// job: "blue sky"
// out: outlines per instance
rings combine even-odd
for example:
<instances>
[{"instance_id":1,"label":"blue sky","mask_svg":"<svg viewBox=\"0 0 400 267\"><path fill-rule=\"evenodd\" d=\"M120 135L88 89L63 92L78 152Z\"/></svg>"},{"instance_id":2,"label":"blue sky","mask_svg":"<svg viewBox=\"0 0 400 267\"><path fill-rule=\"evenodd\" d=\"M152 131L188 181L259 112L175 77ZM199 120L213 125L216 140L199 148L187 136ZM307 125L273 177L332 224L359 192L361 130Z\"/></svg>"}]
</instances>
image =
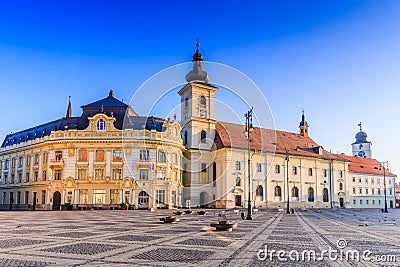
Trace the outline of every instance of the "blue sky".
<instances>
[{"instance_id":1,"label":"blue sky","mask_svg":"<svg viewBox=\"0 0 400 267\"><path fill-rule=\"evenodd\" d=\"M156 72L175 64L190 61L195 49L196 38L200 38L201 50L206 60L224 63L245 73L261 88L271 107L277 129L296 132L303 107L310 126L310 136L328 150L350 154L359 121L373 143L374 156L380 160L389 160L391 168L399 174L400 164L398 153L400 145L396 140L400 127L397 109L400 88L400 36L400 1L239 1L6 1L0 1L0 61L1 119L0 136L64 116L69 94L72 98L74 115L80 115L80 106L106 96L109 89L114 89L117 97L128 101L139 86ZM226 120L222 114L217 114L217 119ZM160 111L158 116L167 116Z\"/></svg>"}]
</instances>

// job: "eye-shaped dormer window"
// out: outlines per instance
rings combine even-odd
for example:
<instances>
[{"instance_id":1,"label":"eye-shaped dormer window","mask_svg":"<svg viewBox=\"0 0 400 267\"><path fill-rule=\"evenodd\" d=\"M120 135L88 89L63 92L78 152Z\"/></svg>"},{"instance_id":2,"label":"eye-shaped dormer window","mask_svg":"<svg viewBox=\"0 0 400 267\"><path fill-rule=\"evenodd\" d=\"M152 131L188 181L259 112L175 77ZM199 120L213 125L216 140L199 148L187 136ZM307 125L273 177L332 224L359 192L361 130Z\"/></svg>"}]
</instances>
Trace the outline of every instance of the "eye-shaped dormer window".
<instances>
[{"instance_id":1,"label":"eye-shaped dormer window","mask_svg":"<svg viewBox=\"0 0 400 267\"><path fill-rule=\"evenodd\" d=\"M105 131L106 127L106 123L103 119L99 119L97 123L97 130L100 131Z\"/></svg>"}]
</instances>

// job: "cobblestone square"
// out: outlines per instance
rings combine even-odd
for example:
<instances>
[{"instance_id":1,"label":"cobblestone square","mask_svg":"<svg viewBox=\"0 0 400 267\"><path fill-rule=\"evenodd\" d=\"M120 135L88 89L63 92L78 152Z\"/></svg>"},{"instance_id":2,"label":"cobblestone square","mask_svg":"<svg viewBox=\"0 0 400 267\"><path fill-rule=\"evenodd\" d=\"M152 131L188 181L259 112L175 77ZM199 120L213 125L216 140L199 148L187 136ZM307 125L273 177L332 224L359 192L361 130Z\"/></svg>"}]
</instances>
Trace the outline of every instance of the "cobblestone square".
<instances>
[{"instance_id":1,"label":"cobblestone square","mask_svg":"<svg viewBox=\"0 0 400 267\"><path fill-rule=\"evenodd\" d=\"M231 232L215 232L210 226L210 222L216 222L219 210L209 210L207 217L194 214L180 216L181 221L173 225L160 223L159 218L173 214L170 210L147 211L59 211L55 212L36 211L16 212L1 212L2 226L0 233L0 266L187 266L398 266L400 259L400 210L391 210L387 213L381 213L380 210L338 209L334 210L299 210L292 214L263 209L256 214L253 221L242 220L240 216L230 210L226 211L229 220L238 222L238 227ZM330 248L336 250L342 249L342 256L347 250L370 251L369 258L352 259L346 258L333 260L322 252ZM302 252L306 250L313 250L316 254L316 259L306 260L298 260L291 258L290 251ZM276 253L270 258L261 258L259 251L268 247L268 252L282 250L288 253L281 258ZM395 262L375 262L380 256L394 256Z\"/></svg>"}]
</instances>

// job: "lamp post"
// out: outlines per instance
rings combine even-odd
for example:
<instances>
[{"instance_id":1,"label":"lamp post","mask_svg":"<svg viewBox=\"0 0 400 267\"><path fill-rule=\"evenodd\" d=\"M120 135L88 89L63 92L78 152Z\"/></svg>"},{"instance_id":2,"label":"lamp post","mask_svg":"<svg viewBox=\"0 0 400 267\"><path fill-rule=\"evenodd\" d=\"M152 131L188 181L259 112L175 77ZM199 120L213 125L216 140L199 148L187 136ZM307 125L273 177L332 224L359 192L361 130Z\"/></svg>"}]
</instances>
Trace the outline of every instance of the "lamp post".
<instances>
[{"instance_id":1,"label":"lamp post","mask_svg":"<svg viewBox=\"0 0 400 267\"><path fill-rule=\"evenodd\" d=\"M246 125L245 129L247 133L248 153L248 210L246 218L246 220L252 220L251 203L251 188L250 190L251 184L250 180L251 178L251 172L250 168L251 164L250 151L250 131L252 127L253 129L252 120L252 116L253 108L252 108L244 115L246 119Z\"/></svg>"},{"instance_id":2,"label":"lamp post","mask_svg":"<svg viewBox=\"0 0 400 267\"><path fill-rule=\"evenodd\" d=\"M385 165L388 166L388 161L383 161L382 163L384 174L384 212L386 213L388 212L387 205L387 194L386 189L387 191L386 186L386 169Z\"/></svg>"},{"instance_id":3,"label":"lamp post","mask_svg":"<svg viewBox=\"0 0 400 267\"><path fill-rule=\"evenodd\" d=\"M286 213L288 214L290 213L289 200L289 170L288 166L289 162L289 158L288 149L286 149L286 158L285 156L286 164L286 170L287 186L287 206Z\"/></svg>"}]
</instances>

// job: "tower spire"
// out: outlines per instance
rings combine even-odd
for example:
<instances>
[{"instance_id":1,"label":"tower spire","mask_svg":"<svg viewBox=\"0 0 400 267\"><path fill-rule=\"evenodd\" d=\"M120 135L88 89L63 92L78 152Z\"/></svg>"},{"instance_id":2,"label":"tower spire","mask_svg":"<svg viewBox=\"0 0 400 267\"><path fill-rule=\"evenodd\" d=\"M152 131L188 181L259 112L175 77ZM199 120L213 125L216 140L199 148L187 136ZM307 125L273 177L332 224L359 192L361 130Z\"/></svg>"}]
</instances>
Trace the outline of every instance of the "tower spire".
<instances>
[{"instance_id":1,"label":"tower spire","mask_svg":"<svg viewBox=\"0 0 400 267\"><path fill-rule=\"evenodd\" d=\"M304 108L302 111L302 119L299 125L300 132L300 136L301 135L305 137L306 137L310 136L308 134L308 126L309 128L307 121L306 122L305 117Z\"/></svg>"},{"instance_id":2,"label":"tower spire","mask_svg":"<svg viewBox=\"0 0 400 267\"><path fill-rule=\"evenodd\" d=\"M200 42L199 44L199 39L197 39L196 46L196 51L192 58L193 65L193 69L186 75L186 79L189 83L190 82L194 81L206 83L210 80L209 79L207 72L202 69L203 56L202 55L199 50Z\"/></svg>"},{"instance_id":3,"label":"tower spire","mask_svg":"<svg viewBox=\"0 0 400 267\"><path fill-rule=\"evenodd\" d=\"M69 96L69 102L66 115L66 118L71 118L72 116L72 109L71 100L71 96Z\"/></svg>"}]
</instances>

